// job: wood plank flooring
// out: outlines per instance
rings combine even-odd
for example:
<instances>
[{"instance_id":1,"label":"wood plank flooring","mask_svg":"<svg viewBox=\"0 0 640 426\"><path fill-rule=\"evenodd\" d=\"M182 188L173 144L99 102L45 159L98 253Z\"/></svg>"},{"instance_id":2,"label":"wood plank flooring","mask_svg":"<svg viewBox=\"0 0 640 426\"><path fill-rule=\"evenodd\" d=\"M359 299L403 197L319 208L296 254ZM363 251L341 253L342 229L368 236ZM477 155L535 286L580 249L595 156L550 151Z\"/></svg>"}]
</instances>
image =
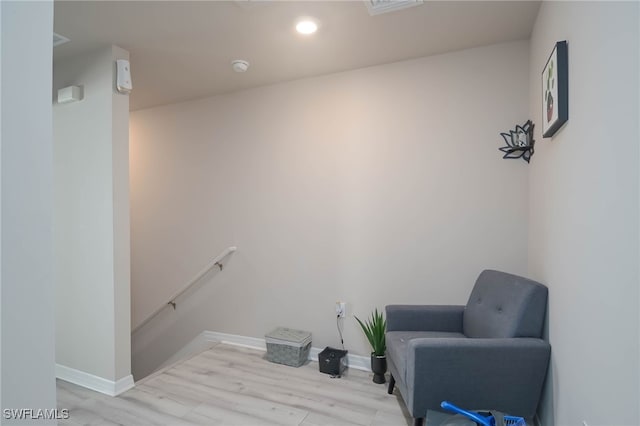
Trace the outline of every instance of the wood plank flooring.
<instances>
[{"instance_id":1,"label":"wood plank flooring","mask_svg":"<svg viewBox=\"0 0 640 426\"><path fill-rule=\"evenodd\" d=\"M289 367L268 362L261 351L218 343L212 348L186 361L137 383L135 388L115 398L109 397L63 381L57 382L59 408L69 408L70 418L58 424L65 425L305 425L364 425L371 426L394 425L412 425L412 420L398 396L386 394L386 385L376 385L371 380L373 374L351 369L345 377L333 379L328 375L319 373L317 363L313 362L299 368Z\"/></svg>"}]
</instances>

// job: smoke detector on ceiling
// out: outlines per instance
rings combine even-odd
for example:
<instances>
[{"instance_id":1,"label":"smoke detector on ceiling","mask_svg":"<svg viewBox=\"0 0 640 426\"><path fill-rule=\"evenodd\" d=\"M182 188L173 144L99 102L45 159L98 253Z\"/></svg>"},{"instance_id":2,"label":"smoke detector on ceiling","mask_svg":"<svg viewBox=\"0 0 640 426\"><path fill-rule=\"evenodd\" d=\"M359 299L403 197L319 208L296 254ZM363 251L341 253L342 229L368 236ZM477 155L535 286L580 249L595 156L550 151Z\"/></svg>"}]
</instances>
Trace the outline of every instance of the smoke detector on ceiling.
<instances>
[{"instance_id":1,"label":"smoke detector on ceiling","mask_svg":"<svg viewBox=\"0 0 640 426\"><path fill-rule=\"evenodd\" d=\"M247 71L249 67L249 62L244 60L235 60L230 64L232 64L232 68L235 72L239 73L243 73Z\"/></svg>"},{"instance_id":2,"label":"smoke detector on ceiling","mask_svg":"<svg viewBox=\"0 0 640 426\"><path fill-rule=\"evenodd\" d=\"M54 32L53 35L53 46L54 48L58 46L66 43L70 41L69 39Z\"/></svg>"},{"instance_id":3,"label":"smoke detector on ceiling","mask_svg":"<svg viewBox=\"0 0 640 426\"><path fill-rule=\"evenodd\" d=\"M422 0L364 0L366 4L369 11L370 15L377 15L385 13L392 12L410 7L422 5L425 2Z\"/></svg>"}]
</instances>

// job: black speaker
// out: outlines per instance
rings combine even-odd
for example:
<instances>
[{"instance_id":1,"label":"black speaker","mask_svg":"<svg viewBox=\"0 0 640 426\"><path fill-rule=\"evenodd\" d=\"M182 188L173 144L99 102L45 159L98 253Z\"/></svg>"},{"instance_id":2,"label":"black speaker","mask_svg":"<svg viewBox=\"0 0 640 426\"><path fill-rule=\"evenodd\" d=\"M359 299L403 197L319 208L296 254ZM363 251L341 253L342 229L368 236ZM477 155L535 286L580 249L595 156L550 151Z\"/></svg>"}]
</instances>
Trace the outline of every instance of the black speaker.
<instances>
[{"instance_id":1,"label":"black speaker","mask_svg":"<svg viewBox=\"0 0 640 426\"><path fill-rule=\"evenodd\" d=\"M347 366L347 358L348 350L342 350L330 347L327 347L319 353L318 357L319 365L319 369L321 373L329 374L338 377L342 375Z\"/></svg>"}]
</instances>

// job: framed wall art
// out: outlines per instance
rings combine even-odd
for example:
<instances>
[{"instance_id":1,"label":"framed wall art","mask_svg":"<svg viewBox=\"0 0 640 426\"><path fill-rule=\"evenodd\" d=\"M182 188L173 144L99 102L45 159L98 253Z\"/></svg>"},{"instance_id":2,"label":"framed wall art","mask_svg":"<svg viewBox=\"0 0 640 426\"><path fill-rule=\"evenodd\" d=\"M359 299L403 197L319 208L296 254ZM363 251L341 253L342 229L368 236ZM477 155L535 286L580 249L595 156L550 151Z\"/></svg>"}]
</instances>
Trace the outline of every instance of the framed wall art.
<instances>
[{"instance_id":1,"label":"framed wall art","mask_svg":"<svg viewBox=\"0 0 640 426\"><path fill-rule=\"evenodd\" d=\"M542 133L544 138L551 138L557 131L568 119L568 64L567 41L561 41L556 43L554 48L546 64L542 73Z\"/></svg>"}]
</instances>

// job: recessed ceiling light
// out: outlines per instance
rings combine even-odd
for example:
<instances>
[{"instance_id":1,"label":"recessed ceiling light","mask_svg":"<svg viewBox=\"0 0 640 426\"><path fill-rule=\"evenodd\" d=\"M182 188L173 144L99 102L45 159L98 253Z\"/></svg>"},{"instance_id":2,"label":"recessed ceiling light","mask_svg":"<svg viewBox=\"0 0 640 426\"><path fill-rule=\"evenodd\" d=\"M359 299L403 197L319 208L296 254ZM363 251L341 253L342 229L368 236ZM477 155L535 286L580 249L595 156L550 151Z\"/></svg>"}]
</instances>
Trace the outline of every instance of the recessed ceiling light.
<instances>
[{"instance_id":1,"label":"recessed ceiling light","mask_svg":"<svg viewBox=\"0 0 640 426\"><path fill-rule=\"evenodd\" d=\"M304 19L299 21L296 25L296 29L298 33L306 35L312 34L316 32L318 28L318 26L316 22L310 19Z\"/></svg>"}]
</instances>

